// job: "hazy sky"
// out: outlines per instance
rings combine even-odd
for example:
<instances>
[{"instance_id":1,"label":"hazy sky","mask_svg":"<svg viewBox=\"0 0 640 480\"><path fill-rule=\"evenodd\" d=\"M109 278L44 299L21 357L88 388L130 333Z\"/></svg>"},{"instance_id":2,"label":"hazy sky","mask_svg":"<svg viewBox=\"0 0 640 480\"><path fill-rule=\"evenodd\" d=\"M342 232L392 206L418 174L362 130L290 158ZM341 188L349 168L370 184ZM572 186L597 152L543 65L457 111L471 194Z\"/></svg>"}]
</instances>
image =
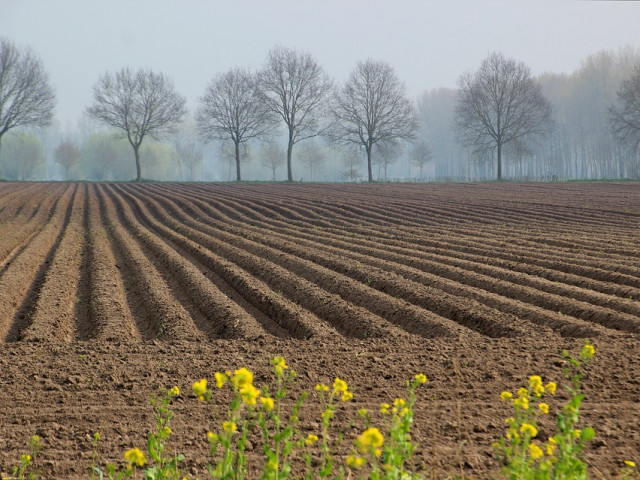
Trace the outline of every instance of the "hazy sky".
<instances>
[{"instance_id":1,"label":"hazy sky","mask_svg":"<svg viewBox=\"0 0 640 480\"><path fill-rule=\"evenodd\" d=\"M407 86L409 95L416 97L425 90L444 86L453 88L460 74L478 67L482 59L491 51L500 51L527 63L535 74L546 72L570 72L578 68L585 57L602 49L617 49L628 44L640 49L640 2L533 0L492 1L486 0L316 0L177 0L173 1L111 0L0 0L0 34L21 45L29 45L39 53L50 75L58 97L57 116L64 128L73 127L91 100L92 87L101 73L126 66L151 68L169 75L192 109L212 76L235 66L260 68L269 49L277 44L311 52L326 71L338 81L344 81L358 61L372 58L389 62Z\"/></svg>"}]
</instances>

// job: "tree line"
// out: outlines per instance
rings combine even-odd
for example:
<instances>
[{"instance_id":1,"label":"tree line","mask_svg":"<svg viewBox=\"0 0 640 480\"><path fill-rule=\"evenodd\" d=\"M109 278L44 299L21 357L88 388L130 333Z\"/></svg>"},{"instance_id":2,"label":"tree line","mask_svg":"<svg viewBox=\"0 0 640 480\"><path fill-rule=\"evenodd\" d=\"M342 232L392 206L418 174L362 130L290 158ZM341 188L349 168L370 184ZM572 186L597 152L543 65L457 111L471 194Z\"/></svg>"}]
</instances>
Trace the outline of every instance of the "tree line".
<instances>
[{"instance_id":1,"label":"tree line","mask_svg":"<svg viewBox=\"0 0 640 480\"><path fill-rule=\"evenodd\" d=\"M110 129L107 133L96 132L91 124L81 144L70 138L59 139L52 155L68 180L71 176L102 180L116 177L133 162L138 182L156 167L162 178L195 179L206 151L219 144L218 157L229 163L229 179L242 180L242 167L257 149L261 164L270 170L272 180L276 180L276 170L286 164L287 181L294 181L294 169L301 163L308 168L312 182L327 159L327 148L342 158L342 179L352 181L361 179L360 166L366 164L366 180L387 178L387 168L403 156L423 180L425 167L432 163L433 177L456 180L519 178L640 178L640 56L634 49L600 53L587 59L580 70L571 75L545 74L535 78L526 64L498 53L490 53L476 70L461 74L457 89L440 89L425 93L416 103L408 98L405 87L389 64L371 59L358 63L343 86L332 80L310 53L277 46L269 51L263 67L255 72L237 67L210 79L189 122L186 101L166 75L151 70L126 68L101 74L93 88L93 100L86 110L87 118ZM22 48L5 39L0 40L0 178L24 180L49 177L43 170L43 143L28 127L46 127L52 121L56 98L41 60L29 47ZM2 136L14 129L3 147ZM281 133L286 149L276 139ZM4 156L11 160L3 171Z\"/></svg>"}]
</instances>

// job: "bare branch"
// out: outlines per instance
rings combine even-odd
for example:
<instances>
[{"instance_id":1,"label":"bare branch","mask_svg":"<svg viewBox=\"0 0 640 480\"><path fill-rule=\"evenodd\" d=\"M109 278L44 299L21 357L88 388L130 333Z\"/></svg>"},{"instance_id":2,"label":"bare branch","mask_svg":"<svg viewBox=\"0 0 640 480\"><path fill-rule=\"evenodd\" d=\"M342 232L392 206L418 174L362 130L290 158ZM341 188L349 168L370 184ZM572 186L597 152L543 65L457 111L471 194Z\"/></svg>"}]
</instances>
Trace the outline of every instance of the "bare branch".
<instances>
[{"instance_id":1,"label":"bare branch","mask_svg":"<svg viewBox=\"0 0 640 480\"><path fill-rule=\"evenodd\" d=\"M352 144L364 147L367 153L369 181L373 180L371 159L373 146L379 142L392 142L414 138L415 131L417 127L417 117L414 106L406 97L404 85L399 81L392 68L387 63L369 60L359 63L340 93L336 97L335 105L332 110L333 119L332 126L327 132L327 136L334 142L343 145Z\"/></svg>"},{"instance_id":2,"label":"bare branch","mask_svg":"<svg viewBox=\"0 0 640 480\"><path fill-rule=\"evenodd\" d=\"M185 106L186 100L175 91L173 84L166 76L147 70L139 70L135 73L126 67L112 75L108 72L102 75L94 87L94 102L87 110L88 115L101 122L122 131L133 148L135 157L138 182L141 178L141 172L139 156L139 147L146 136L158 139L175 131L175 126L180 122L187 111Z\"/></svg>"},{"instance_id":3,"label":"bare branch","mask_svg":"<svg viewBox=\"0 0 640 480\"><path fill-rule=\"evenodd\" d=\"M526 138L546 134L549 130L551 123L551 105L542 95L539 83L532 78L529 69L524 63L506 58L501 53L493 53L483 61L479 70L473 74L467 73L459 78L460 93L456 109L456 125L459 136L465 146L473 148L474 152L482 156L490 156L497 150L498 154L498 179L502 179L502 147L512 142L519 142L521 146Z\"/></svg>"}]
</instances>

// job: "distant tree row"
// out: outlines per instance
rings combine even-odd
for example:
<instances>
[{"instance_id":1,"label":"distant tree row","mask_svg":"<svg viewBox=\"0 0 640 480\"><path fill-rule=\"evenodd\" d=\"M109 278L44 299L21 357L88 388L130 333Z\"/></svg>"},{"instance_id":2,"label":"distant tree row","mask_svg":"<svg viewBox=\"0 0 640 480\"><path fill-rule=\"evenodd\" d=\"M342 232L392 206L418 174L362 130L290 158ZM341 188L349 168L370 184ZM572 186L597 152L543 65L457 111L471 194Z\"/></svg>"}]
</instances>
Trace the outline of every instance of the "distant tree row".
<instances>
[{"instance_id":1,"label":"distant tree row","mask_svg":"<svg viewBox=\"0 0 640 480\"><path fill-rule=\"evenodd\" d=\"M356 151L366 157L367 179L372 182L376 165L378 179L387 179L388 167L403 155L422 177L425 165L433 159L436 177L453 179L547 177L640 177L640 56L636 51L606 52L588 58L581 70L570 76L549 74L534 78L524 63L495 52L484 59L478 70L461 75L457 90L443 89L425 93L419 101L417 110L391 66L371 59L358 63L343 86L336 85L310 54L277 46L268 53L264 66L257 73L238 67L212 78L200 99L193 128L185 128L186 99L177 92L171 80L162 73L127 68L102 74L93 88L93 100L86 111L89 117L110 128L132 148L137 180L141 180L143 169L159 165L175 165L180 179L202 167L203 153L201 142L222 141L221 157L229 159L239 182L250 145L262 140L261 163L276 179L276 170L286 162L288 181L293 181L293 147L306 140L296 156L308 169L313 182L327 157L311 139L319 136L338 148L344 148L342 177L348 181L360 178ZM55 97L40 58L28 48L19 48L7 40L0 39L0 148L3 135L14 128L48 126L53 116ZM122 157L108 138L91 135L79 146L70 138L62 138L52 155L64 171L65 180L78 168L93 179L107 179ZM5 177L24 180L32 177L43 161L43 147L31 133L15 134L3 152L14 160ZM286 152L273 141L282 126L286 136ZM171 148L143 144L146 138L171 141ZM413 141L410 149L402 149L405 141ZM0 156L0 179L4 175Z\"/></svg>"}]
</instances>

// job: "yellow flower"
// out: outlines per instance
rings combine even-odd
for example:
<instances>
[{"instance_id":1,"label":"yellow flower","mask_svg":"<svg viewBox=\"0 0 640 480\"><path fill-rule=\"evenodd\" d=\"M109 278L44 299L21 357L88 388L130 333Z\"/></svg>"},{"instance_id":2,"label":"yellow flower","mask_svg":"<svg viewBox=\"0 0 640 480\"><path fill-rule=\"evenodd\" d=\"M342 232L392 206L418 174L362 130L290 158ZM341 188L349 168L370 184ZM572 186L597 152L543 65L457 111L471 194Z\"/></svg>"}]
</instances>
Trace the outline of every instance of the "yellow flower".
<instances>
[{"instance_id":1,"label":"yellow flower","mask_svg":"<svg viewBox=\"0 0 640 480\"><path fill-rule=\"evenodd\" d=\"M528 434L532 437L536 437L538 432L537 428L533 425L525 423L523 423L519 430L523 433Z\"/></svg>"},{"instance_id":2,"label":"yellow flower","mask_svg":"<svg viewBox=\"0 0 640 480\"><path fill-rule=\"evenodd\" d=\"M225 421L227 422L223 422L223 430L228 433L233 433L237 431L237 426L235 422L229 421Z\"/></svg>"},{"instance_id":3,"label":"yellow flower","mask_svg":"<svg viewBox=\"0 0 640 480\"><path fill-rule=\"evenodd\" d=\"M590 344L588 343L583 346L581 354L582 358L586 360L589 360L594 356L595 352L595 348Z\"/></svg>"},{"instance_id":4,"label":"yellow flower","mask_svg":"<svg viewBox=\"0 0 640 480\"><path fill-rule=\"evenodd\" d=\"M317 384L315 387L316 390L319 391L329 391L329 387L327 385L323 384Z\"/></svg>"},{"instance_id":5,"label":"yellow flower","mask_svg":"<svg viewBox=\"0 0 640 480\"><path fill-rule=\"evenodd\" d=\"M427 382L427 379L425 375L420 373L421 374L416 374L415 377L416 381L420 384L423 384Z\"/></svg>"},{"instance_id":6,"label":"yellow flower","mask_svg":"<svg viewBox=\"0 0 640 480\"><path fill-rule=\"evenodd\" d=\"M247 386L252 385L253 381L253 374L247 369L243 367L234 371L231 381L235 387L239 390Z\"/></svg>"},{"instance_id":7,"label":"yellow flower","mask_svg":"<svg viewBox=\"0 0 640 480\"><path fill-rule=\"evenodd\" d=\"M346 460L346 462L349 467L357 469L361 467L365 464L366 460L362 457L358 456L349 455Z\"/></svg>"},{"instance_id":8,"label":"yellow flower","mask_svg":"<svg viewBox=\"0 0 640 480\"><path fill-rule=\"evenodd\" d=\"M404 407L399 412L399 416L402 417L403 417L409 414L410 410L408 408Z\"/></svg>"},{"instance_id":9,"label":"yellow flower","mask_svg":"<svg viewBox=\"0 0 640 480\"><path fill-rule=\"evenodd\" d=\"M206 394L207 390L207 380L208 379L204 378L194 383L192 388L193 392L200 401L204 400L204 395Z\"/></svg>"},{"instance_id":10,"label":"yellow flower","mask_svg":"<svg viewBox=\"0 0 640 480\"><path fill-rule=\"evenodd\" d=\"M240 388L239 392L241 396L242 401L247 405L252 406L256 406L257 400L260 395L260 390L256 388L251 384L247 384L247 385Z\"/></svg>"},{"instance_id":11,"label":"yellow flower","mask_svg":"<svg viewBox=\"0 0 640 480\"><path fill-rule=\"evenodd\" d=\"M575 429L573 433L575 438L580 438L581 434L581 429Z\"/></svg>"},{"instance_id":12,"label":"yellow flower","mask_svg":"<svg viewBox=\"0 0 640 480\"><path fill-rule=\"evenodd\" d=\"M170 389L169 394L173 396L177 396L180 394L180 390L179 390L178 386L175 386Z\"/></svg>"},{"instance_id":13,"label":"yellow flower","mask_svg":"<svg viewBox=\"0 0 640 480\"><path fill-rule=\"evenodd\" d=\"M365 408L361 408L360 410L359 408L357 412L359 416L365 418L368 414L368 410Z\"/></svg>"},{"instance_id":14,"label":"yellow flower","mask_svg":"<svg viewBox=\"0 0 640 480\"><path fill-rule=\"evenodd\" d=\"M317 440L318 442L318 436L314 434L309 434L305 440L305 444L309 446L313 445Z\"/></svg>"},{"instance_id":15,"label":"yellow flower","mask_svg":"<svg viewBox=\"0 0 640 480\"><path fill-rule=\"evenodd\" d=\"M374 449L374 454L376 457L380 457L382 454L382 449L378 448Z\"/></svg>"},{"instance_id":16,"label":"yellow flower","mask_svg":"<svg viewBox=\"0 0 640 480\"><path fill-rule=\"evenodd\" d=\"M207 431L207 437L210 443L217 443L219 439L218 435L214 433L209 431L208 433Z\"/></svg>"},{"instance_id":17,"label":"yellow flower","mask_svg":"<svg viewBox=\"0 0 640 480\"><path fill-rule=\"evenodd\" d=\"M519 397L523 398L528 397L528 389L524 388L526 387L522 387L517 391L518 397Z\"/></svg>"},{"instance_id":18,"label":"yellow flower","mask_svg":"<svg viewBox=\"0 0 640 480\"><path fill-rule=\"evenodd\" d=\"M228 377L224 374L216 371L214 375L216 383L216 387L219 389L222 388L228 379Z\"/></svg>"},{"instance_id":19,"label":"yellow flower","mask_svg":"<svg viewBox=\"0 0 640 480\"><path fill-rule=\"evenodd\" d=\"M500 395L501 400L504 402L505 402L513 397L513 395L511 392L507 391L503 391Z\"/></svg>"},{"instance_id":20,"label":"yellow flower","mask_svg":"<svg viewBox=\"0 0 640 480\"><path fill-rule=\"evenodd\" d=\"M131 465L136 465L140 467L144 466L146 464L146 460L145 456L143 452L137 448L133 448L124 453L124 457L127 462Z\"/></svg>"},{"instance_id":21,"label":"yellow flower","mask_svg":"<svg viewBox=\"0 0 640 480\"><path fill-rule=\"evenodd\" d=\"M164 426L161 431L160 434L164 436L168 436L171 434L171 430L168 426Z\"/></svg>"},{"instance_id":22,"label":"yellow flower","mask_svg":"<svg viewBox=\"0 0 640 480\"><path fill-rule=\"evenodd\" d=\"M529 403L528 398L524 397L520 397L515 400L514 401L514 405L519 407L523 409L523 410L527 410L529 407Z\"/></svg>"},{"instance_id":23,"label":"yellow flower","mask_svg":"<svg viewBox=\"0 0 640 480\"><path fill-rule=\"evenodd\" d=\"M274 365L275 372L277 376L281 376L284 374L284 370L289 368L287 364L286 363L284 358L280 356L276 356L272 361L273 367Z\"/></svg>"},{"instance_id":24,"label":"yellow flower","mask_svg":"<svg viewBox=\"0 0 640 480\"><path fill-rule=\"evenodd\" d=\"M330 408L328 408L324 410L321 416L323 420L327 421L333 418L334 414L333 410Z\"/></svg>"},{"instance_id":25,"label":"yellow flower","mask_svg":"<svg viewBox=\"0 0 640 480\"><path fill-rule=\"evenodd\" d=\"M534 392L537 397L541 397L544 394L545 390L543 385L541 384L534 386Z\"/></svg>"},{"instance_id":26,"label":"yellow flower","mask_svg":"<svg viewBox=\"0 0 640 480\"><path fill-rule=\"evenodd\" d=\"M531 456L533 459L537 459L541 458L544 454L540 447L534 443L529 444L529 452Z\"/></svg>"},{"instance_id":27,"label":"yellow flower","mask_svg":"<svg viewBox=\"0 0 640 480\"><path fill-rule=\"evenodd\" d=\"M274 408L274 402L273 398L265 397L260 397L260 400L263 405L265 410L268 411L272 411Z\"/></svg>"},{"instance_id":28,"label":"yellow flower","mask_svg":"<svg viewBox=\"0 0 640 480\"><path fill-rule=\"evenodd\" d=\"M553 438L549 438L547 443L546 446L547 455L552 456L554 453L555 449L557 445L555 440Z\"/></svg>"},{"instance_id":29,"label":"yellow flower","mask_svg":"<svg viewBox=\"0 0 640 480\"><path fill-rule=\"evenodd\" d=\"M389 410L390 406L390 405L386 403L382 403L380 406L380 412L383 414L387 414Z\"/></svg>"},{"instance_id":30,"label":"yellow flower","mask_svg":"<svg viewBox=\"0 0 640 480\"><path fill-rule=\"evenodd\" d=\"M511 424L515 422L515 418L511 417L509 417L505 419L505 424Z\"/></svg>"},{"instance_id":31,"label":"yellow flower","mask_svg":"<svg viewBox=\"0 0 640 480\"><path fill-rule=\"evenodd\" d=\"M540 403L538 406L540 410L543 414L548 414L549 412L549 405L545 403Z\"/></svg>"},{"instance_id":32,"label":"yellow flower","mask_svg":"<svg viewBox=\"0 0 640 480\"><path fill-rule=\"evenodd\" d=\"M28 454L23 454L25 455L21 455L21 463L25 464L30 462L31 460L31 456Z\"/></svg>"},{"instance_id":33,"label":"yellow flower","mask_svg":"<svg viewBox=\"0 0 640 480\"><path fill-rule=\"evenodd\" d=\"M272 459L270 459L267 463L267 468L270 470L274 471L278 469L278 463L276 460Z\"/></svg>"},{"instance_id":34,"label":"yellow flower","mask_svg":"<svg viewBox=\"0 0 640 480\"><path fill-rule=\"evenodd\" d=\"M550 382L545 385L546 390L552 395L554 395L556 391L557 387L556 383L554 382Z\"/></svg>"},{"instance_id":35,"label":"yellow flower","mask_svg":"<svg viewBox=\"0 0 640 480\"><path fill-rule=\"evenodd\" d=\"M624 463L627 467L631 468L635 468L636 466L635 462L627 460L625 460Z\"/></svg>"},{"instance_id":36,"label":"yellow flower","mask_svg":"<svg viewBox=\"0 0 640 480\"><path fill-rule=\"evenodd\" d=\"M360 435L356 441L356 444L362 453L364 453L371 449L371 448L376 449L382 446L384 442L384 437L382 433L376 427L371 427L366 430Z\"/></svg>"},{"instance_id":37,"label":"yellow flower","mask_svg":"<svg viewBox=\"0 0 640 480\"><path fill-rule=\"evenodd\" d=\"M343 380L336 378L333 384L334 392L338 392L343 393L341 392L346 392L348 389L347 383Z\"/></svg>"},{"instance_id":38,"label":"yellow flower","mask_svg":"<svg viewBox=\"0 0 640 480\"><path fill-rule=\"evenodd\" d=\"M346 402L352 399L353 398L353 394L352 393L348 391L344 391L341 397L342 402Z\"/></svg>"},{"instance_id":39,"label":"yellow flower","mask_svg":"<svg viewBox=\"0 0 640 480\"><path fill-rule=\"evenodd\" d=\"M529 377L529 384L531 388L534 388L539 385L542 385L542 379L540 376L536 375L533 375Z\"/></svg>"}]
</instances>

